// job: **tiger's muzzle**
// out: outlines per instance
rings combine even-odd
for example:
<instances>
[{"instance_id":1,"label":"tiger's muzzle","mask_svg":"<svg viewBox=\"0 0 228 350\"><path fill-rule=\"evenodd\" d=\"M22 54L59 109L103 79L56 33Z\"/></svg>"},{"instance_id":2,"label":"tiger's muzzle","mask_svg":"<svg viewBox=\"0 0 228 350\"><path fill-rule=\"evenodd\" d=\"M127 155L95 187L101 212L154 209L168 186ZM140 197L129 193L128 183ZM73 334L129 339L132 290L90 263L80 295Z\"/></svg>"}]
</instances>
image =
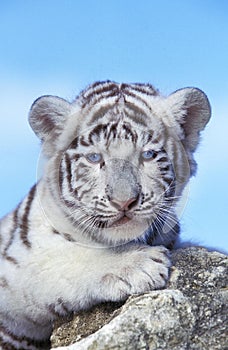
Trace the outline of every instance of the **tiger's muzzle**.
<instances>
[{"instance_id":1,"label":"tiger's muzzle","mask_svg":"<svg viewBox=\"0 0 228 350\"><path fill-rule=\"evenodd\" d=\"M126 212L130 210L138 204L141 192L140 177L139 173L136 167L128 161L120 159L115 158L108 161L107 167L106 178L106 193L107 197L111 204L113 206L120 211Z\"/></svg>"}]
</instances>

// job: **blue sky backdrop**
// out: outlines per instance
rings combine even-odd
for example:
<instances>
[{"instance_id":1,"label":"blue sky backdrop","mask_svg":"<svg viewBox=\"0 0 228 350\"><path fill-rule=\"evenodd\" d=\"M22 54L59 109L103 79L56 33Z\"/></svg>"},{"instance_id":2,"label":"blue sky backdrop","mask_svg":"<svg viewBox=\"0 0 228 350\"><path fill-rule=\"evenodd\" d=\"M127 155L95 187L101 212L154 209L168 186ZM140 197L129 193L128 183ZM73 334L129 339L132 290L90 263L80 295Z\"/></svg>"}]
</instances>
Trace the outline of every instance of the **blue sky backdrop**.
<instances>
[{"instance_id":1,"label":"blue sky backdrop","mask_svg":"<svg viewBox=\"0 0 228 350\"><path fill-rule=\"evenodd\" d=\"M108 79L124 82L150 82L164 94L168 94L181 87L196 86L205 91L210 99L213 113L211 121L204 133L201 144L195 156L199 164L197 177L191 181L187 205L181 219L182 225L182 236L204 244L228 250L227 226L228 210L227 198L228 158L228 8L228 1L196 0L187 1L177 0L167 1L139 0L41 0L37 1L21 0L1 0L0 5L0 137L0 217L16 206L36 180L36 170L39 153L39 142L29 127L27 121L28 111L34 99L43 94L53 94L72 100L79 91L93 81Z\"/></svg>"}]
</instances>

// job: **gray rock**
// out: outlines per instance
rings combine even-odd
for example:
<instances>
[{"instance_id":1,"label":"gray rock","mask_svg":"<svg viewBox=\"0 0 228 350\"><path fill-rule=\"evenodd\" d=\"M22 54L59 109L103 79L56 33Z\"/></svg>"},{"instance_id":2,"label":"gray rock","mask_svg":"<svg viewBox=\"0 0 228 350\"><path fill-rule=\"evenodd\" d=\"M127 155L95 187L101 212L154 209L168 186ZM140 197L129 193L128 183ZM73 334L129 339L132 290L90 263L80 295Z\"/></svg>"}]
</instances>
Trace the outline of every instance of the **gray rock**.
<instances>
[{"instance_id":1,"label":"gray rock","mask_svg":"<svg viewBox=\"0 0 228 350\"><path fill-rule=\"evenodd\" d=\"M107 350L116 349L137 350L141 349L156 350L162 349L187 350L215 350L228 349L227 336L227 308L228 296L227 281L228 259L225 255L218 252L210 252L203 248L192 247L174 251L172 256L173 262L170 279L166 289L161 291L154 291L143 295L130 297L121 308L120 304L110 303L99 305L89 311L78 314L69 322L63 324L57 323L52 336L52 347L59 350L67 349L72 350Z\"/></svg>"}]
</instances>

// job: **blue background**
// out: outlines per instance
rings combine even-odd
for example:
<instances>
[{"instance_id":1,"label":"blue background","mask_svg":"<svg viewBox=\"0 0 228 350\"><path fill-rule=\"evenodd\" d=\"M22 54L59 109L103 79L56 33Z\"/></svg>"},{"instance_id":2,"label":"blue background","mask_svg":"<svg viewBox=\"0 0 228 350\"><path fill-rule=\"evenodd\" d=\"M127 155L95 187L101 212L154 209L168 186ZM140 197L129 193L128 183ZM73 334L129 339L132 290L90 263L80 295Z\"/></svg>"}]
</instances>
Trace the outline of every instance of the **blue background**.
<instances>
[{"instance_id":1,"label":"blue background","mask_svg":"<svg viewBox=\"0 0 228 350\"><path fill-rule=\"evenodd\" d=\"M197 177L191 180L188 202L181 219L183 238L191 239L202 244L228 250L227 227L228 207L227 203L228 195L227 187L228 169L228 118L227 114L228 104L228 1L196 0L187 1L119 0L82 0L76 1L70 0L8 1L2 0L0 4L0 113L0 217L14 208L36 180L36 171L40 148L38 140L29 127L27 121L28 111L34 99L43 94L53 94L72 100L81 89L95 80L111 79L120 82L150 82L165 95L179 88L187 86L196 86L205 91L210 99L213 113L212 120L203 134L202 142L195 156L199 164Z\"/></svg>"}]
</instances>

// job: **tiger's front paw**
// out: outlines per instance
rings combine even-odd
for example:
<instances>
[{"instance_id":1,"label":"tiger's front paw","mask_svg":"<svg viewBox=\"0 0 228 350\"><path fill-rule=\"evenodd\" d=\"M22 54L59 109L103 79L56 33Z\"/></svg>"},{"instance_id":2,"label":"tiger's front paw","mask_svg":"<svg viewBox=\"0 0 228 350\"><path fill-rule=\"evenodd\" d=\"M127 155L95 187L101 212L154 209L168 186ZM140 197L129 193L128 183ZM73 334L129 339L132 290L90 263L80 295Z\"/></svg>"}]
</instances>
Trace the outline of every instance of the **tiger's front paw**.
<instances>
[{"instance_id":1,"label":"tiger's front paw","mask_svg":"<svg viewBox=\"0 0 228 350\"><path fill-rule=\"evenodd\" d=\"M171 265L169 257L169 251L163 246L152 247L144 246L140 246L136 249L123 253L121 257L121 267L113 267L112 271L104 275L101 282L102 286L102 291L107 299L115 301L124 299L128 296L134 294L144 293L152 290L164 288L169 276L169 268Z\"/></svg>"}]
</instances>

